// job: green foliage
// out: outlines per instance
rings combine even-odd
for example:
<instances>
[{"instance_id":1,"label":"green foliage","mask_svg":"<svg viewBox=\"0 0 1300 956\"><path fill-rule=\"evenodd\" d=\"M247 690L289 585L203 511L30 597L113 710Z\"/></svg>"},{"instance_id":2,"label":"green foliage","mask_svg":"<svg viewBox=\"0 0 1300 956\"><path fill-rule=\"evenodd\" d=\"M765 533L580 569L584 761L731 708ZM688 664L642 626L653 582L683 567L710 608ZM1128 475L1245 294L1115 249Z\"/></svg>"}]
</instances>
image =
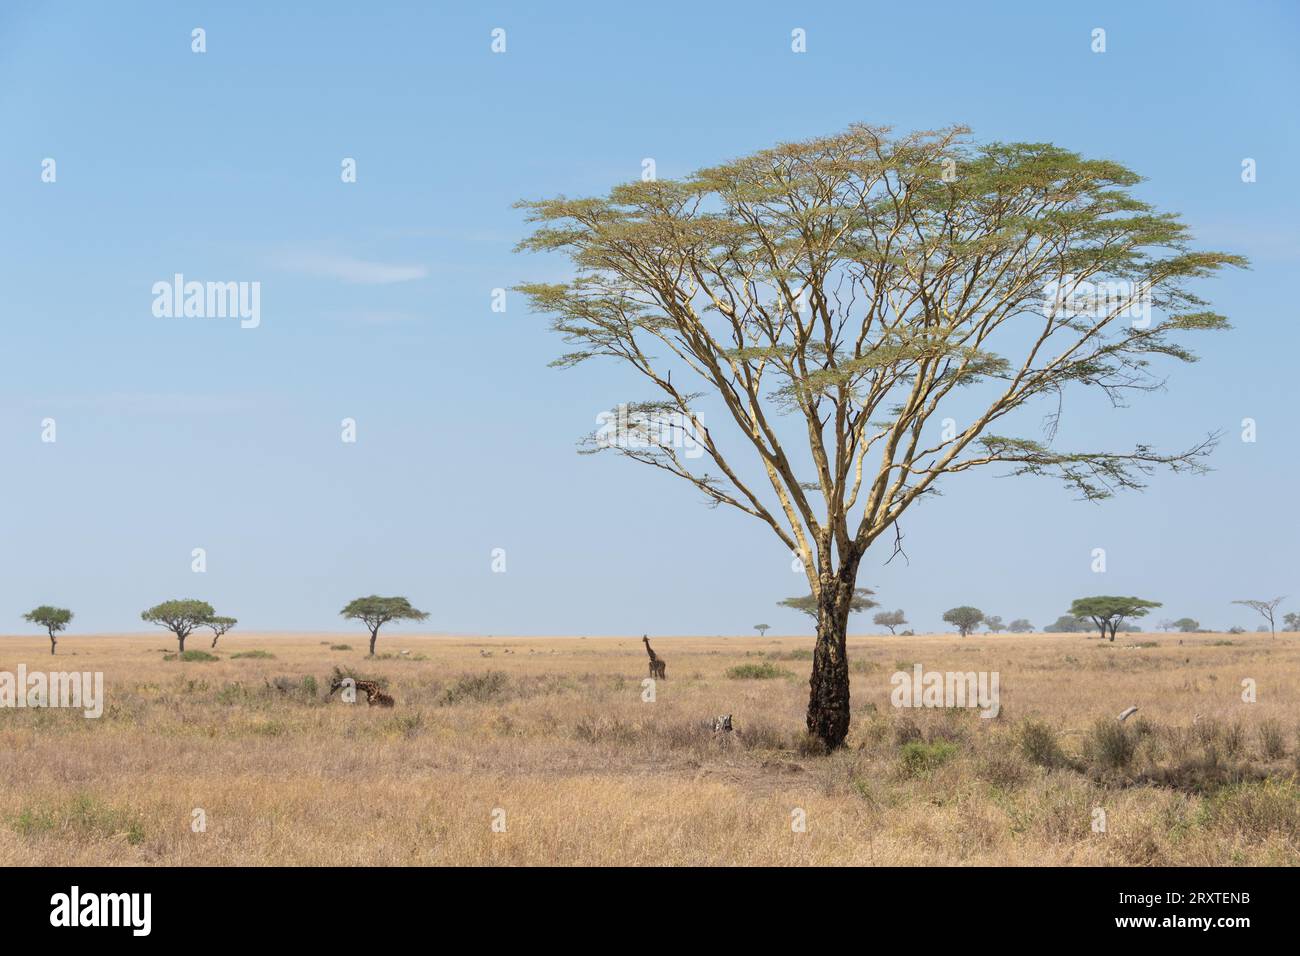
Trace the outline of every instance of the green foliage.
<instances>
[{"instance_id":1,"label":"green foliage","mask_svg":"<svg viewBox=\"0 0 1300 956\"><path fill-rule=\"evenodd\" d=\"M1088 622L1072 615L1062 615L1053 623L1044 627L1044 633L1080 633L1089 629Z\"/></svg>"},{"instance_id":2,"label":"green foliage","mask_svg":"<svg viewBox=\"0 0 1300 956\"><path fill-rule=\"evenodd\" d=\"M374 654L374 649L379 630L384 624L396 620L425 620L429 616L427 612L414 608L406 597L383 597L372 595L352 600L340 613L343 618L361 620L371 633L370 654Z\"/></svg>"},{"instance_id":3,"label":"green foliage","mask_svg":"<svg viewBox=\"0 0 1300 956\"><path fill-rule=\"evenodd\" d=\"M1076 599L1071 605L1070 612L1074 617L1091 619L1099 629L1101 637L1113 641L1119 627L1125 619L1138 618L1146 615L1153 609L1161 607L1161 603L1133 597L1109 596L1094 596Z\"/></svg>"},{"instance_id":4,"label":"green foliage","mask_svg":"<svg viewBox=\"0 0 1300 956\"><path fill-rule=\"evenodd\" d=\"M964 638L985 619L983 612L976 608L969 606L958 606L945 612L942 618L945 622L954 625Z\"/></svg>"},{"instance_id":5,"label":"green foliage","mask_svg":"<svg viewBox=\"0 0 1300 956\"><path fill-rule=\"evenodd\" d=\"M144 621L161 626L173 632L177 637L179 644L183 647L184 641L195 628L203 626L215 616L212 606L206 602L192 599L183 599L163 602L142 612L141 616Z\"/></svg>"},{"instance_id":6,"label":"green foliage","mask_svg":"<svg viewBox=\"0 0 1300 956\"><path fill-rule=\"evenodd\" d=\"M904 743L900 748L901 767L906 776L921 776L943 765L956 755L959 749L956 744L948 741L937 741L929 743L918 741Z\"/></svg>"},{"instance_id":7,"label":"green foliage","mask_svg":"<svg viewBox=\"0 0 1300 956\"><path fill-rule=\"evenodd\" d=\"M179 660L183 662L208 662L220 660L218 657L202 650L187 650L178 654L165 654L163 659L166 661L172 661Z\"/></svg>"},{"instance_id":8,"label":"green foliage","mask_svg":"<svg viewBox=\"0 0 1300 956\"><path fill-rule=\"evenodd\" d=\"M275 655L269 652L258 649L240 652L230 655L231 659L274 659Z\"/></svg>"},{"instance_id":9,"label":"green foliage","mask_svg":"<svg viewBox=\"0 0 1300 956\"><path fill-rule=\"evenodd\" d=\"M818 618L818 601L814 595L811 594L799 597L793 597L777 602L779 606L797 610L809 615L815 622ZM849 614L858 613L875 607L879 604L870 598L875 594L870 588L860 587L854 589L849 605Z\"/></svg>"},{"instance_id":10,"label":"green foliage","mask_svg":"<svg viewBox=\"0 0 1300 956\"><path fill-rule=\"evenodd\" d=\"M726 676L730 679L771 679L789 677L793 676L791 672L783 668L778 667L770 662L765 661L760 663L747 663L734 666L726 670Z\"/></svg>"},{"instance_id":11,"label":"green foliage","mask_svg":"<svg viewBox=\"0 0 1300 956\"><path fill-rule=\"evenodd\" d=\"M1012 633L1031 633L1034 629L1033 625L1027 619L1022 618L1011 621L1007 626L1007 630Z\"/></svg>"},{"instance_id":12,"label":"green foliage","mask_svg":"<svg viewBox=\"0 0 1300 956\"><path fill-rule=\"evenodd\" d=\"M1199 631L1201 626L1198 621L1189 617L1183 617L1172 622L1172 626L1181 632L1188 633Z\"/></svg>"},{"instance_id":13,"label":"green foliage","mask_svg":"<svg viewBox=\"0 0 1300 956\"><path fill-rule=\"evenodd\" d=\"M329 649L335 651L348 651L352 649L351 645L344 643L338 643L329 645Z\"/></svg>"},{"instance_id":14,"label":"green foliage","mask_svg":"<svg viewBox=\"0 0 1300 956\"><path fill-rule=\"evenodd\" d=\"M43 605L23 615L24 619L30 622L46 628L52 637L55 633L64 630L74 617L73 612L67 609Z\"/></svg>"}]
</instances>

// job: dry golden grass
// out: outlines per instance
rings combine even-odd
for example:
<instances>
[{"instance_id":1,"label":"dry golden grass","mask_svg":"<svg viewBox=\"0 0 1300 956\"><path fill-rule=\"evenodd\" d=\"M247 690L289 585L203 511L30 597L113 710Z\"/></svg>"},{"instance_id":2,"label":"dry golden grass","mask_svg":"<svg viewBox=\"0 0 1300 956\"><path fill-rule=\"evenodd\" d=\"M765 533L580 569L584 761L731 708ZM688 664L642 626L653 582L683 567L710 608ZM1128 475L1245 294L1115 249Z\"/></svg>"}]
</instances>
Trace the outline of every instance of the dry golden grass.
<instances>
[{"instance_id":1,"label":"dry golden grass","mask_svg":"<svg viewBox=\"0 0 1300 956\"><path fill-rule=\"evenodd\" d=\"M826 757L811 751L801 734L811 638L659 638L654 645L669 667L653 704L641 700L647 658L638 638L470 639L381 635L379 659L366 660L364 636L227 634L212 662L164 660L175 641L162 632L147 636L65 636L54 659L40 638L0 639L0 668L103 671L108 705L98 721L64 710L0 710L0 864L873 864L1285 864L1300 856L1297 718L1300 641L1295 635L1123 635L1112 645L1078 635L873 637L852 639L854 722L848 748ZM967 711L899 710L889 706L890 674L916 661L928 670L999 671L1002 714L986 721ZM390 710L323 699L335 664L386 682L398 705ZM704 722L721 713L733 713L738 733L730 745L716 744ZM769 679L730 679L728 668L767 661L788 674ZM1142 708L1116 741L1093 733L1131 703ZM1258 703L1241 701L1243 678L1258 682ZM206 832L191 831L194 809L206 812ZM1132 759L1109 767L1107 755L1128 748ZM1106 812L1106 833L1091 829L1097 807ZM496 809L505 811L505 833L491 828ZM797 810L806 815L806 833L791 827ZM274 658L234 656L256 649Z\"/></svg>"}]
</instances>

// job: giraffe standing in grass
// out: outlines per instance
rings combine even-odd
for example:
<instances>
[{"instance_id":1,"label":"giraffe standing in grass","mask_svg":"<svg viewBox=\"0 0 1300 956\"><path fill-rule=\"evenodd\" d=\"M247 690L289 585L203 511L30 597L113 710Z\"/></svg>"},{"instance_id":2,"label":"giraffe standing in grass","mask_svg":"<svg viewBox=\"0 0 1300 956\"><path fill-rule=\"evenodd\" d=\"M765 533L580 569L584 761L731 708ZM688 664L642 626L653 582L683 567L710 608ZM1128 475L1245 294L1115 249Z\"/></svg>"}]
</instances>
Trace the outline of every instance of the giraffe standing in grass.
<instances>
[{"instance_id":1,"label":"giraffe standing in grass","mask_svg":"<svg viewBox=\"0 0 1300 956\"><path fill-rule=\"evenodd\" d=\"M658 678L666 680L666 662L659 658L650 646L647 635L643 635L643 639L649 658L649 673L651 678Z\"/></svg>"}]
</instances>

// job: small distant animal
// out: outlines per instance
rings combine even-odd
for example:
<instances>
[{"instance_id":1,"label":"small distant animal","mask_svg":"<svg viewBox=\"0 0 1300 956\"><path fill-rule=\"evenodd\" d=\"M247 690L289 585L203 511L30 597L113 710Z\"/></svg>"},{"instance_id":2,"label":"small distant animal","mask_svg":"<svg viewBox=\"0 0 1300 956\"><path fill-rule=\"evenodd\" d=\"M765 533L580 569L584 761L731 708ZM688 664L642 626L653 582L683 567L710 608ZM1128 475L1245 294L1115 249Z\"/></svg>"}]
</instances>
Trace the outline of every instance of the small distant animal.
<instances>
[{"instance_id":1,"label":"small distant animal","mask_svg":"<svg viewBox=\"0 0 1300 956\"><path fill-rule=\"evenodd\" d=\"M395 702L393 697L381 691L377 683L369 680L353 680L355 689L366 694L368 706L394 707ZM344 686L348 678L342 675L337 675L333 678L327 697L332 695Z\"/></svg>"},{"instance_id":2,"label":"small distant animal","mask_svg":"<svg viewBox=\"0 0 1300 956\"><path fill-rule=\"evenodd\" d=\"M649 658L649 674L651 678L657 678L666 680L666 662L659 658L650 646L647 635L643 635L643 639Z\"/></svg>"},{"instance_id":3,"label":"small distant animal","mask_svg":"<svg viewBox=\"0 0 1300 956\"><path fill-rule=\"evenodd\" d=\"M721 733L726 734L733 732L732 714L726 714L713 717L711 723L712 733L717 734Z\"/></svg>"}]
</instances>

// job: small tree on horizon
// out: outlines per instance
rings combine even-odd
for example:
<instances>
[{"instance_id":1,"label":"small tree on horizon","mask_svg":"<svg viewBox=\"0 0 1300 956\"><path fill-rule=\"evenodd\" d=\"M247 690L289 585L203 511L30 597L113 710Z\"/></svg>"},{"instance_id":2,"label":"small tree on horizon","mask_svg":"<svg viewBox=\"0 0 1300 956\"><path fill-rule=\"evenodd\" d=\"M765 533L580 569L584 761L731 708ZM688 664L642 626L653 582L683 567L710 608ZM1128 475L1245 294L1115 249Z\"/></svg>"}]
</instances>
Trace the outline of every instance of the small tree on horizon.
<instances>
[{"instance_id":1,"label":"small tree on horizon","mask_svg":"<svg viewBox=\"0 0 1300 956\"><path fill-rule=\"evenodd\" d=\"M810 594L799 597L791 597L777 602L779 606L797 610L810 616L816 624L820 619L820 611L817 596ZM855 587L847 603L849 614L859 613L878 606L878 602L871 600L875 592L867 587Z\"/></svg>"},{"instance_id":2,"label":"small tree on horizon","mask_svg":"<svg viewBox=\"0 0 1300 956\"><path fill-rule=\"evenodd\" d=\"M1005 625L1001 616L994 615L986 618L983 624L990 633L998 633L1005 629Z\"/></svg>"},{"instance_id":3,"label":"small tree on horizon","mask_svg":"<svg viewBox=\"0 0 1300 956\"><path fill-rule=\"evenodd\" d=\"M874 624L888 628L891 634L895 636L897 627L907 625L904 613L901 609L890 612L881 612L876 614L873 618Z\"/></svg>"},{"instance_id":4,"label":"small tree on horizon","mask_svg":"<svg viewBox=\"0 0 1300 956\"><path fill-rule=\"evenodd\" d=\"M51 655L55 655L55 648L57 643L56 634L66 628L73 618L73 612L67 609L43 605L23 615L24 619L32 623L45 627L49 636L51 647Z\"/></svg>"},{"instance_id":5,"label":"small tree on horizon","mask_svg":"<svg viewBox=\"0 0 1300 956\"><path fill-rule=\"evenodd\" d=\"M1300 631L1300 612L1290 612L1284 615L1283 622L1284 628L1289 631Z\"/></svg>"},{"instance_id":6,"label":"small tree on horizon","mask_svg":"<svg viewBox=\"0 0 1300 956\"><path fill-rule=\"evenodd\" d=\"M216 649L219 638L231 629L238 623L236 619L232 617L220 616L213 616L202 624L213 631L213 638L211 647Z\"/></svg>"},{"instance_id":7,"label":"small tree on horizon","mask_svg":"<svg viewBox=\"0 0 1300 956\"><path fill-rule=\"evenodd\" d=\"M354 599L340 613L343 618L361 620L370 631L369 655L374 657L377 638L380 629L384 624L397 620L426 620L428 613L414 608L406 597L383 597L372 595L367 597Z\"/></svg>"},{"instance_id":8,"label":"small tree on horizon","mask_svg":"<svg viewBox=\"0 0 1300 956\"><path fill-rule=\"evenodd\" d=\"M1182 617L1171 622L1171 627L1183 633L1192 633L1198 631L1201 625L1198 620L1188 617Z\"/></svg>"},{"instance_id":9,"label":"small tree on horizon","mask_svg":"<svg viewBox=\"0 0 1300 956\"><path fill-rule=\"evenodd\" d=\"M770 629L770 625L764 624L758 624L753 626L753 630L754 629L760 633L760 637L765 637L766 631Z\"/></svg>"},{"instance_id":10,"label":"small tree on horizon","mask_svg":"<svg viewBox=\"0 0 1300 956\"><path fill-rule=\"evenodd\" d=\"M214 617L215 611L209 603L192 599L181 599L163 602L142 612L141 619L170 630L178 639L179 653L183 654L185 650L185 640L196 627L204 626Z\"/></svg>"},{"instance_id":11,"label":"small tree on horizon","mask_svg":"<svg viewBox=\"0 0 1300 956\"><path fill-rule=\"evenodd\" d=\"M1125 619L1145 616L1151 610L1162 606L1161 602L1155 602L1133 597L1107 596L1094 596L1077 599L1071 604L1070 613L1076 617L1090 619L1099 628L1102 639L1114 641L1116 632Z\"/></svg>"},{"instance_id":12,"label":"small tree on horizon","mask_svg":"<svg viewBox=\"0 0 1300 956\"><path fill-rule=\"evenodd\" d=\"M1007 626L1007 630L1012 633L1028 633L1034 630L1032 623L1026 619L1022 618L1011 621Z\"/></svg>"},{"instance_id":13,"label":"small tree on horizon","mask_svg":"<svg viewBox=\"0 0 1300 956\"><path fill-rule=\"evenodd\" d=\"M1087 621L1072 615L1062 615L1054 622L1044 627L1044 633L1080 633L1090 629Z\"/></svg>"},{"instance_id":14,"label":"small tree on horizon","mask_svg":"<svg viewBox=\"0 0 1300 956\"><path fill-rule=\"evenodd\" d=\"M959 606L945 612L942 619L956 627L963 638L968 636L971 630L977 627L984 619L984 613L976 608L969 606Z\"/></svg>"},{"instance_id":15,"label":"small tree on horizon","mask_svg":"<svg viewBox=\"0 0 1300 956\"><path fill-rule=\"evenodd\" d=\"M1274 616L1277 608L1287 596L1280 596L1270 601L1245 599L1241 600L1233 600L1233 604L1247 606L1263 616L1268 625L1270 636L1275 637L1275 627Z\"/></svg>"}]
</instances>

